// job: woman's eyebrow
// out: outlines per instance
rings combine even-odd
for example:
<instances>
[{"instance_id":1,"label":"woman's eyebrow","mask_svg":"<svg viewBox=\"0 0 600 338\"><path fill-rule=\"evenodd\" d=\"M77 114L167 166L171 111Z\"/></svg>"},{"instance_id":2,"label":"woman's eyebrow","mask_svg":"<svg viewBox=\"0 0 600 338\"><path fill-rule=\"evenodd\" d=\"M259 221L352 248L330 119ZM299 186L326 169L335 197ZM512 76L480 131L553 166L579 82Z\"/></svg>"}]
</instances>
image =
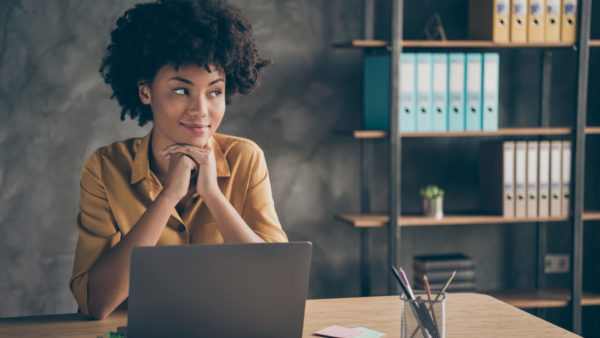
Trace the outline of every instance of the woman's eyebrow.
<instances>
[{"instance_id":1,"label":"woman's eyebrow","mask_svg":"<svg viewBox=\"0 0 600 338\"><path fill-rule=\"evenodd\" d=\"M221 81L224 82L224 79L223 78L219 78L209 83L209 87L210 86Z\"/></svg>"},{"instance_id":2,"label":"woman's eyebrow","mask_svg":"<svg viewBox=\"0 0 600 338\"><path fill-rule=\"evenodd\" d=\"M188 84L193 85L195 84L191 81L181 77L176 76L178 77L174 77L169 80L175 80Z\"/></svg>"}]
</instances>

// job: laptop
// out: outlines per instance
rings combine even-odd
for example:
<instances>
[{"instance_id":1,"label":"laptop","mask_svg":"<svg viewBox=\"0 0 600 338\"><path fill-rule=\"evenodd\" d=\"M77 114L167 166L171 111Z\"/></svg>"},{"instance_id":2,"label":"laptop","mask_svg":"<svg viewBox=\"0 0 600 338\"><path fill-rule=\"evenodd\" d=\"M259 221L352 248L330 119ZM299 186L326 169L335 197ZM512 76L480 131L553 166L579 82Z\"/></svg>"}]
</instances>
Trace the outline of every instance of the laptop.
<instances>
[{"instance_id":1,"label":"laptop","mask_svg":"<svg viewBox=\"0 0 600 338\"><path fill-rule=\"evenodd\" d=\"M143 247L133 248L131 260L127 337L302 337L303 325L312 251L312 244L307 241L286 243L221 244Z\"/></svg>"}]
</instances>

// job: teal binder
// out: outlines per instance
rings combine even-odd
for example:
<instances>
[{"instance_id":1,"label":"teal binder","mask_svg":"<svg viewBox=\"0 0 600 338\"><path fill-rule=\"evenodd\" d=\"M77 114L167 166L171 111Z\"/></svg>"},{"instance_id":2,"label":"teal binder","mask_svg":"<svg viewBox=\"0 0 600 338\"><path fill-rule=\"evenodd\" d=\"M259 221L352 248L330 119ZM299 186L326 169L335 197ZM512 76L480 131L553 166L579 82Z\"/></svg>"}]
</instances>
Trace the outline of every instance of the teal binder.
<instances>
[{"instance_id":1,"label":"teal binder","mask_svg":"<svg viewBox=\"0 0 600 338\"><path fill-rule=\"evenodd\" d=\"M417 126L416 124L417 131L432 131L432 71L432 53L418 53L417 56L416 86L417 94Z\"/></svg>"},{"instance_id":2,"label":"teal binder","mask_svg":"<svg viewBox=\"0 0 600 338\"><path fill-rule=\"evenodd\" d=\"M416 69L416 55L413 53L402 53L400 59L400 84L399 107L399 132L414 132L416 129L416 81L415 77Z\"/></svg>"},{"instance_id":3,"label":"teal binder","mask_svg":"<svg viewBox=\"0 0 600 338\"><path fill-rule=\"evenodd\" d=\"M498 129L498 119L499 83L499 53L485 53L483 56L483 101L482 120L483 130L494 131Z\"/></svg>"},{"instance_id":4,"label":"teal binder","mask_svg":"<svg viewBox=\"0 0 600 338\"><path fill-rule=\"evenodd\" d=\"M444 131L448 130L447 107L448 103L448 56L446 53L433 54L433 64L432 87L432 131Z\"/></svg>"},{"instance_id":5,"label":"teal binder","mask_svg":"<svg viewBox=\"0 0 600 338\"><path fill-rule=\"evenodd\" d=\"M367 130L389 130L390 108L390 59L389 55L378 55L374 56L364 56L363 89L363 128Z\"/></svg>"},{"instance_id":6,"label":"teal binder","mask_svg":"<svg viewBox=\"0 0 600 338\"><path fill-rule=\"evenodd\" d=\"M449 53L448 58L448 131L464 131L465 127L465 117L464 113L465 101L465 53Z\"/></svg>"},{"instance_id":7,"label":"teal binder","mask_svg":"<svg viewBox=\"0 0 600 338\"><path fill-rule=\"evenodd\" d=\"M469 131L482 130L482 125L481 111L482 103L482 54L476 53L468 53L466 56L466 82L465 86L466 90L465 128L465 129Z\"/></svg>"}]
</instances>

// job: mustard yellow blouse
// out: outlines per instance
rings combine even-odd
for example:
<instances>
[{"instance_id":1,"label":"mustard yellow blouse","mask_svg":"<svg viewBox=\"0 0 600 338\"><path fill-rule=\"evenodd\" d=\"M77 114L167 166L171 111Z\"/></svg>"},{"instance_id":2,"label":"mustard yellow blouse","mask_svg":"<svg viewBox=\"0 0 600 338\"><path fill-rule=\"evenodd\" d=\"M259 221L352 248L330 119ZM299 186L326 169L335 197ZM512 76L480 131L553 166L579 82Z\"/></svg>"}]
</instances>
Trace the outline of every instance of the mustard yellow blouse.
<instances>
[{"instance_id":1,"label":"mustard yellow blouse","mask_svg":"<svg viewBox=\"0 0 600 338\"><path fill-rule=\"evenodd\" d=\"M95 262L129 232L162 189L161 183L150 169L149 158L151 132L143 138L133 138L100 148L87 159L83 167L80 186L80 199L77 223L79 236L75 252L73 271L70 281L70 288L82 312L88 316L87 294L88 274ZM254 232L268 242L284 242L288 239L282 229L275 210L267 168L262 150L251 140L219 134L214 134L209 143L215 154L219 187L224 195ZM223 239L207 207L197 193L186 204L184 212L180 214L174 209L168 222L157 245L174 245L204 243L223 243Z\"/></svg>"}]
</instances>

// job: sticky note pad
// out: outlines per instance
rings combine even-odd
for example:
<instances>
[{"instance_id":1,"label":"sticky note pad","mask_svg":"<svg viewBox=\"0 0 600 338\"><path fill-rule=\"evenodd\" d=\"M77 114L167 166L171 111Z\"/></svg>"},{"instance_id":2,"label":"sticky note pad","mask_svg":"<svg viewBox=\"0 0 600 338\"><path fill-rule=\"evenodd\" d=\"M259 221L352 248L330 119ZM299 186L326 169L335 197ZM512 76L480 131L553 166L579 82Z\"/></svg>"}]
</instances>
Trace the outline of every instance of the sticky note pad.
<instances>
[{"instance_id":1,"label":"sticky note pad","mask_svg":"<svg viewBox=\"0 0 600 338\"><path fill-rule=\"evenodd\" d=\"M352 338L357 337L365 333L364 331L352 329L336 325L334 325L318 331L314 334L320 336L336 338Z\"/></svg>"},{"instance_id":2,"label":"sticky note pad","mask_svg":"<svg viewBox=\"0 0 600 338\"><path fill-rule=\"evenodd\" d=\"M381 337L386 336L386 334L378 331L362 327L356 327L352 329L366 332L361 335L354 338L377 338Z\"/></svg>"}]
</instances>

